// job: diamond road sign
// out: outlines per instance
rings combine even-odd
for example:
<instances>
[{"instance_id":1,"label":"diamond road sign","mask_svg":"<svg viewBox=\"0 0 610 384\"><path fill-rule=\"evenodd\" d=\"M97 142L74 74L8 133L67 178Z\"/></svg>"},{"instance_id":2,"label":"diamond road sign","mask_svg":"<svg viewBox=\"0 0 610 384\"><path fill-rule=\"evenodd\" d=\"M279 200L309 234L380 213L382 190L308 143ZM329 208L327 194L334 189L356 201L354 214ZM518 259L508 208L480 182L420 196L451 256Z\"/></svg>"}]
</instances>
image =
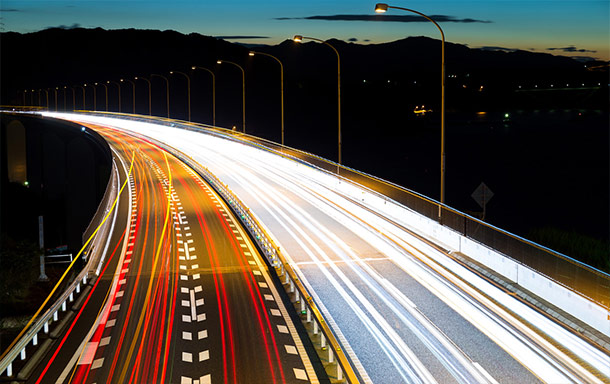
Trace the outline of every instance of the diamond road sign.
<instances>
[{"instance_id":1,"label":"diamond road sign","mask_svg":"<svg viewBox=\"0 0 610 384\"><path fill-rule=\"evenodd\" d=\"M482 182L472 194L472 197L483 209L487 203L493 196L494 195L492 191Z\"/></svg>"}]
</instances>

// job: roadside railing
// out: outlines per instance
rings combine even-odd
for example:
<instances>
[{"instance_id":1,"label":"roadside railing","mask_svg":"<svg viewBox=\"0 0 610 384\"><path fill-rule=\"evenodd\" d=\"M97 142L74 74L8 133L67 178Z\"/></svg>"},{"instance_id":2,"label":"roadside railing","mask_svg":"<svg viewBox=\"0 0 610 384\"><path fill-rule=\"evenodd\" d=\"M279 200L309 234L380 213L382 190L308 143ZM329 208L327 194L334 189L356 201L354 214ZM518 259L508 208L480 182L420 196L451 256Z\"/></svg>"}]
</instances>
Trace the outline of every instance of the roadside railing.
<instances>
[{"instance_id":1,"label":"roadside railing","mask_svg":"<svg viewBox=\"0 0 610 384\"><path fill-rule=\"evenodd\" d=\"M6 351L0 363L0 374L4 373L8 377L12 377L14 365L17 359L26 367L27 349L33 347L38 347L41 337L51 338L58 337L52 335L56 331L50 331L53 324L62 329L62 321L67 318L66 314L69 304L75 302L76 297L84 291L90 279L89 269L97 258L92 256L100 251L94 245L98 239L105 239L108 233L111 220L107 220L97 233L95 239L88 244L87 249L83 252L89 255L87 263L80 272L56 300L26 331L10 350ZM119 181L118 170L113 161L114 172L111 172L111 178L103 198L98 207L97 221L90 224L94 229L98 226L105 215L110 210L118 192ZM27 379L28 372L16 376L21 381ZM28 370L22 367L22 371ZM91 281L95 280L94 276Z\"/></svg>"}]
</instances>

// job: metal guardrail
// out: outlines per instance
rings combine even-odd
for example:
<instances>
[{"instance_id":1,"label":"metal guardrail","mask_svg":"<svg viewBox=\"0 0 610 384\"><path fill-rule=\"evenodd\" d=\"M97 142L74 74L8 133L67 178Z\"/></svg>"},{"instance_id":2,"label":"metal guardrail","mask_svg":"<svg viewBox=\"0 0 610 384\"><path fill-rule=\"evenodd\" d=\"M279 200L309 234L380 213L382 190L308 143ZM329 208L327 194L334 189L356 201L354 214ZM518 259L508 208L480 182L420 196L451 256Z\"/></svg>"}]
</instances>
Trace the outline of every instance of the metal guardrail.
<instances>
[{"instance_id":1,"label":"metal guardrail","mask_svg":"<svg viewBox=\"0 0 610 384\"><path fill-rule=\"evenodd\" d=\"M68 303L74 302L75 296L81 293L81 287L87 284L89 279L89 269L95 257L89 257L86 264L81 271L51 306L36 321L17 342L5 355L0 362L0 374L4 373L9 377L13 376L13 363L19 357L22 362L26 359L26 349L30 343L34 346L37 346L39 342L39 333L42 331L45 335L49 335L51 325L60 321L60 314L66 312ZM115 199L118 192L117 186L119 182L118 171L115 163L113 161L113 167L115 171L111 173L111 179L109 183L103 199L98 207L98 212L107 213L110 209ZM107 234L110 220L107 220L101 230L96 235L96 239ZM93 251L93 240L88 246L89 250ZM99 215L97 224L103 219L104 215Z\"/></svg>"},{"instance_id":2,"label":"metal guardrail","mask_svg":"<svg viewBox=\"0 0 610 384\"><path fill-rule=\"evenodd\" d=\"M243 143L247 142L264 150L297 160L347 179L395 201L418 213L447 227L466 237L495 250L509 258L536 271L575 293L582 296L599 305L610 310L610 274L597 269L565 255L496 227L413 191L376 177L336 163L316 155L267 140L222 128L214 127L208 125L156 117L111 113L89 113L97 115L119 117L136 121L150 122L195 131L201 131Z\"/></svg>"}]
</instances>

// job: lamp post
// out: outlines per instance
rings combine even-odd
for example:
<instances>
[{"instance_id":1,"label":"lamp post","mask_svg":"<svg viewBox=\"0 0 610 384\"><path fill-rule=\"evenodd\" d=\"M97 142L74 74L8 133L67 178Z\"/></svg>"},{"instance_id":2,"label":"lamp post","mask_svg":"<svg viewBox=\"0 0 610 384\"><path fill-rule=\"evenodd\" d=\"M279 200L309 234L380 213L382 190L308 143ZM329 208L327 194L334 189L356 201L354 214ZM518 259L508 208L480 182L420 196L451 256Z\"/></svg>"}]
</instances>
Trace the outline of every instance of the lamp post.
<instances>
[{"instance_id":1,"label":"lamp post","mask_svg":"<svg viewBox=\"0 0 610 384\"><path fill-rule=\"evenodd\" d=\"M54 90L55 109L56 113L58 110L58 105L57 107L58 101L58 87L55 87Z\"/></svg>"},{"instance_id":2,"label":"lamp post","mask_svg":"<svg viewBox=\"0 0 610 384\"><path fill-rule=\"evenodd\" d=\"M100 85L102 85L105 89L105 110L107 113L108 109L108 88L106 84L104 83L95 83L95 86Z\"/></svg>"},{"instance_id":3,"label":"lamp post","mask_svg":"<svg viewBox=\"0 0 610 384\"><path fill-rule=\"evenodd\" d=\"M245 71L240 65L230 61L224 60L217 60L217 64L228 63L233 65L237 67L241 70L242 76L242 108L243 124L242 131L245 135L246 129L245 108Z\"/></svg>"},{"instance_id":4,"label":"lamp post","mask_svg":"<svg viewBox=\"0 0 610 384\"><path fill-rule=\"evenodd\" d=\"M67 111L67 86L64 86L63 88L64 104L64 111Z\"/></svg>"},{"instance_id":5,"label":"lamp post","mask_svg":"<svg viewBox=\"0 0 610 384\"><path fill-rule=\"evenodd\" d=\"M270 57L279 63L280 67L280 84L281 106L281 141L282 147L284 144L284 71L282 62L276 57L270 54L262 52L256 51L250 51L249 56L261 55Z\"/></svg>"},{"instance_id":6,"label":"lamp post","mask_svg":"<svg viewBox=\"0 0 610 384\"><path fill-rule=\"evenodd\" d=\"M46 107L48 111L49 109L49 93L48 89L41 89L45 92L46 98Z\"/></svg>"},{"instance_id":7,"label":"lamp post","mask_svg":"<svg viewBox=\"0 0 610 384\"><path fill-rule=\"evenodd\" d=\"M26 90L28 89L24 90L22 94L23 96L23 104L22 104L25 108L26 102L26 97L28 90Z\"/></svg>"},{"instance_id":8,"label":"lamp post","mask_svg":"<svg viewBox=\"0 0 610 384\"><path fill-rule=\"evenodd\" d=\"M136 77L133 79L138 80L143 80L147 82L148 84L148 90L149 108L149 117L151 114L151 82L147 79L143 77Z\"/></svg>"},{"instance_id":9,"label":"lamp post","mask_svg":"<svg viewBox=\"0 0 610 384\"><path fill-rule=\"evenodd\" d=\"M117 85L118 91L118 111L120 114L121 110L121 90L120 83L113 81L109 81L105 82L108 84L112 83L116 85Z\"/></svg>"},{"instance_id":10,"label":"lamp post","mask_svg":"<svg viewBox=\"0 0 610 384\"><path fill-rule=\"evenodd\" d=\"M378 3L375 7L375 12L379 13L383 13L390 9L397 9L414 13L426 19L434 24L440 32L442 41L441 48L441 169L440 192L440 202L442 206L445 201L445 37L442 28L433 19L422 13L411 9L393 6L383 3ZM441 215L441 207L439 204L439 219Z\"/></svg>"},{"instance_id":11,"label":"lamp post","mask_svg":"<svg viewBox=\"0 0 610 384\"><path fill-rule=\"evenodd\" d=\"M157 74L151 74L151 78L155 76L162 78L166 81L167 99L167 117L170 118L170 100L169 81L167 77Z\"/></svg>"},{"instance_id":12,"label":"lamp post","mask_svg":"<svg viewBox=\"0 0 610 384\"><path fill-rule=\"evenodd\" d=\"M316 38L303 36L299 35L295 35L292 41L299 43L304 39L308 39L316 41L324 44L328 46L333 49L337 56L337 92L338 100L337 104L338 128L338 164L341 165L342 161L342 154L341 149L342 145L341 136L341 94L340 65L340 57L338 51L331 44L326 41ZM339 166L337 170L339 173Z\"/></svg>"},{"instance_id":13,"label":"lamp post","mask_svg":"<svg viewBox=\"0 0 610 384\"><path fill-rule=\"evenodd\" d=\"M169 71L170 75L176 73L180 74L186 77L187 81L187 94L188 114L188 120L190 123L191 119L191 97L190 84L190 80L189 76L185 73L178 71Z\"/></svg>"},{"instance_id":14,"label":"lamp post","mask_svg":"<svg viewBox=\"0 0 610 384\"><path fill-rule=\"evenodd\" d=\"M84 86L77 85L74 87L78 87L82 89L82 94L83 98L82 109L84 110L86 109L85 105L86 99L85 90Z\"/></svg>"},{"instance_id":15,"label":"lamp post","mask_svg":"<svg viewBox=\"0 0 610 384\"><path fill-rule=\"evenodd\" d=\"M97 105L96 96L96 89L95 85L91 86L90 86L93 90L94 99L93 110L94 111L96 111L96 103ZM86 87L89 85L85 84L83 85Z\"/></svg>"},{"instance_id":16,"label":"lamp post","mask_svg":"<svg viewBox=\"0 0 610 384\"><path fill-rule=\"evenodd\" d=\"M135 83L132 81L128 79L120 79L120 82L127 82L131 83L132 87L133 101L133 108L132 113L135 114L136 95L135 88Z\"/></svg>"},{"instance_id":17,"label":"lamp post","mask_svg":"<svg viewBox=\"0 0 610 384\"><path fill-rule=\"evenodd\" d=\"M191 69L193 70L200 69L204 70L210 73L212 77L212 107L213 117L212 126L216 126L215 113L216 109L215 104L215 76L213 72L209 69L204 67L197 66L193 66Z\"/></svg>"}]
</instances>

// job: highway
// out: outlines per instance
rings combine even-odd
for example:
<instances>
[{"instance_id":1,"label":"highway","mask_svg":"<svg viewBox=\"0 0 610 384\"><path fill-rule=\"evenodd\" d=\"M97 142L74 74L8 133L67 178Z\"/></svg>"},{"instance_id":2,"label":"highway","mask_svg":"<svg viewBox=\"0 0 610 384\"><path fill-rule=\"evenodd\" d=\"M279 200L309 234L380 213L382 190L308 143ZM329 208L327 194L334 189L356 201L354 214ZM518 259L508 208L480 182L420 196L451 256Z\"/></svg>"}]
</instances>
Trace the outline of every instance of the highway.
<instances>
[{"instance_id":1,"label":"highway","mask_svg":"<svg viewBox=\"0 0 610 384\"><path fill-rule=\"evenodd\" d=\"M118 222L99 277L81 306L34 371L28 383L92 383L115 382L203 384L208 383L324 383L323 370L320 379L309 354L310 348L300 337L284 302L276 288L266 265L248 236L221 198L190 168L154 144L109 127L83 123L83 129L94 129L105 137L119 163L123 180L128 176L128 185L120 196ZM319 359L313 351L313 359Z\"/></svg>"},{"instance_id":2,"label":"highway","mask_svg":"<svg viewBox=\"0 0 610 384\"><path fill-rule=\"evenodd\" d=\"M610 358L607 352L597 348L494 284L467 269L442 248L415 235L399 215L381 215L365 202L345 193L345 189L360 188L315 168L258 148L214 135L131 121L90 116L56 115L63 118L99 124L150 137L180 150L210 170L240 198L266 227L309 289L353 364L362 382L387 383L538 383L600 383L610 380Z\"/></svg>"}]
</instances>

